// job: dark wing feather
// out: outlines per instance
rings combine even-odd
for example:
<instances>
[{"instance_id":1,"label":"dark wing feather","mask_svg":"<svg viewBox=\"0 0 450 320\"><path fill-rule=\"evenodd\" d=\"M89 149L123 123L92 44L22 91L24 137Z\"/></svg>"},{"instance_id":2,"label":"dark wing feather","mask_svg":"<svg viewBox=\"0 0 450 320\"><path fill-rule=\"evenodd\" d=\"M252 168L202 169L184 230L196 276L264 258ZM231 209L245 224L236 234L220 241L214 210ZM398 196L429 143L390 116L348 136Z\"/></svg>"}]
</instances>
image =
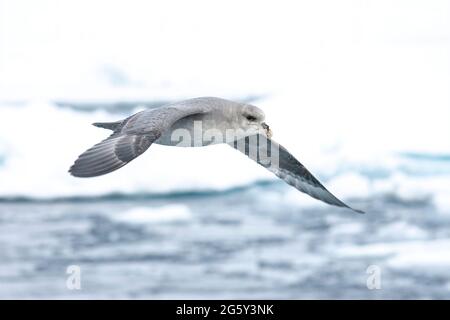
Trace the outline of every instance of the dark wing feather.
<instances>
[{"instance_id":1,"label":"dark wing feather","mask_svg":"<svg viewBox=\"0 0 450 320\"><path fill-rule=\"evenodd\" d=\"M250 158L267 169L286 182L300 191L305 193L316 199L332 205L348 208L359 213L364 213L363 211L351 208L332 194L293 156L282 146L275 142L261 135L254 135L234 142L233 147L247 155Z\"/></svg>"},{"instance_id":2,"label":"dark wing feather","mask_svg":"<svg viewBox=\"0 0 450 320\"><path fill-rule=\"evenodd\" d=\"M159 134L153 134L149 133L145 135L130 135L126 134L118 135L114 134L105 140L95 145L79 156L69 171L73 176L80 177L93 177L107 174L120 168L146 151L150 146L159 136Z\"/></svg>"}]
</instances>

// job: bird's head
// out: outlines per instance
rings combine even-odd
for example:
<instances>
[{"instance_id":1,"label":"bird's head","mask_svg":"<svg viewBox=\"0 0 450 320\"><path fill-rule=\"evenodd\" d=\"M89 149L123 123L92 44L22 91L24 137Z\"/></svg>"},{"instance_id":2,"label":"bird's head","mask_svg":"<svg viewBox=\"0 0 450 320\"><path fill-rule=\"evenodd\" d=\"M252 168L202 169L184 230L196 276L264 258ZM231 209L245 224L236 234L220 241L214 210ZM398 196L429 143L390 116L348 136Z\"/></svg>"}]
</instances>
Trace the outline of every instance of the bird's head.
<instances>
[{"instance_id":1,"label":"bird's head","mask_svg":"<svg viewBox=\"0 0 450 320\"><path fill-rule=\"evenodd\" d=\"M265 119L265 115L263 111L257 107L249 104L243 104L238 113L237 117L242 129L250 134L262 134L271 139L272 133L269 127L264 121Z\"/></svg>"}]
</instances>

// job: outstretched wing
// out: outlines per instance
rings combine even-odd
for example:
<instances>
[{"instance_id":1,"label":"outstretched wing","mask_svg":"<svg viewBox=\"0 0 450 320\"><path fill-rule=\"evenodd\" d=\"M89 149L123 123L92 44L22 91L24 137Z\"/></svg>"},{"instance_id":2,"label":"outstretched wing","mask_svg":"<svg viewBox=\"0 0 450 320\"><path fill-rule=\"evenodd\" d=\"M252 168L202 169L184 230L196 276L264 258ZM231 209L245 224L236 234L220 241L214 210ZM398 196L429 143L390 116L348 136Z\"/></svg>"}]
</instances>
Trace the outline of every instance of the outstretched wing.
<instances>
[{"instance_id":1,"label":"outstretched wing","mask_svg":"<svg viewBox=\"0 0 450 320\"><path fill-rule=\"evenodd\" d=\"M72 175L78 177L93 177L103 175L119 169L146 151L150 146L154 142L179 119L195 114L204 113L208 110L195 105L181 107L167 107L143 111L129 117L123 120L112 123L95 123L94 125L105 128L114 130L113 134L105 140L95 145L80 155L69 170Z\"/></svg>"},{"instance_id":2,"label":"outstretched wing","mask_svg":"<svg viewBox=\"0 0 450 320\"><path fill-rule=\"evenodd\" d=\"M231 146L240 151L256 162L261 165L292 186L316 199L332 205L348 208L359 213L364 213L363 211L354 209L350 207L336 197L323 186L303 165L282 146L276 142L261 135L255 135L235 141Z\"/></svg>"},{"instance_id":3,"label":"outstretched wing","mask_svg":"<svg viewBox=\"0 0 450 320\"><path fill-rule=\"evenodd\" d=\"M144 135L130 135L126 134L118 135L114 134L105 140L95 145L80 155L69 171L73 176L80 177L93 177L107 174L120 168L146 151L153 142L159 137L160 133L157 132Z\"/></svg>"}]
</instances>

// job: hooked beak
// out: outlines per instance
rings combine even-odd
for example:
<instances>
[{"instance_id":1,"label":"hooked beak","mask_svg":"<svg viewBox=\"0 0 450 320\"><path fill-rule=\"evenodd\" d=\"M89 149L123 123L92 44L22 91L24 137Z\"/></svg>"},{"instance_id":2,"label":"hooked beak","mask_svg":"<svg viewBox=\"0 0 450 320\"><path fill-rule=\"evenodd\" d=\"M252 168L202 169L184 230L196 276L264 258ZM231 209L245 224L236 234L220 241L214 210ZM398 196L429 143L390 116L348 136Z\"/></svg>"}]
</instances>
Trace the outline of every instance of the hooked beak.
<instances>
[{"instance_id":1,"label":"hooked beak","mask_svg":"<svg viewBox=\"0 0 450 320\"><path fill-rule=\"evenodd\" d=\"M272 137L272 132L269 127L265 122L262 122L261 124L263 129L265 130L266 134L267 137L270 138Z\"/></svg>"}]
</instances>

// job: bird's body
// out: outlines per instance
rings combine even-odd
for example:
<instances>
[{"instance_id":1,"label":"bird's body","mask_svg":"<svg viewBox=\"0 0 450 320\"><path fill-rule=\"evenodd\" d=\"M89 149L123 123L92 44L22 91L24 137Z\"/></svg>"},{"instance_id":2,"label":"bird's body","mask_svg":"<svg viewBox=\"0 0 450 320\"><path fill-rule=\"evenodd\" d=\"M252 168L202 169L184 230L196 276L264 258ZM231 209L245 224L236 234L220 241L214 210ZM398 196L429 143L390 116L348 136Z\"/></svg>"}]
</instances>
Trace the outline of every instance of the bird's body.
<instances>
[{"instance_id":1,"label":"bird's body","mask_svg":"<svg viewBox=\"0 0 450 320\"><path fill-rule=\"evenodd\" d=\"M170 128L162 133L161 137L153 143L170 146L187 147L197 147L226 142L227 141L214 141L214 139L204 139L204 133L213 132L226 138L226 131L236 131L241 128L239 122L235 121L235 110L241 108L242 104L222 99L205 97L187 100L182 102L149 111L148 117L152 117L151 112L157 113L166 110L174 111L172 110L194 110L194 113L181 118L173 123ZM192 141L179 141L175 139L178 131L179 134L188 133ZM198 108L202 110L197 112Z\"/></svg>"},{"instance_id":2,"label":"bird's body","mask_svg":"<svg viewBox=\"0 0 450 320\"><path fill-rule=\"evenodd\" d=\"M315 198L330 204L351 209L357 212L363 212L351 208L331 194L310 172L283 147L271 139L271 132L268 126L264 121L265 116L261 109L251 105L212 97L202 97L183 101L158 108L142 111L122 120L110 123L94 123L96 126L112 130L114 134L81 154L69 171L75 177L92 177L106 174L120 168L147 150L152 143L180 147L198 147L221 143L225 143L230 145L269 170L289 184Z\"/></svg>"}]
</instances>

